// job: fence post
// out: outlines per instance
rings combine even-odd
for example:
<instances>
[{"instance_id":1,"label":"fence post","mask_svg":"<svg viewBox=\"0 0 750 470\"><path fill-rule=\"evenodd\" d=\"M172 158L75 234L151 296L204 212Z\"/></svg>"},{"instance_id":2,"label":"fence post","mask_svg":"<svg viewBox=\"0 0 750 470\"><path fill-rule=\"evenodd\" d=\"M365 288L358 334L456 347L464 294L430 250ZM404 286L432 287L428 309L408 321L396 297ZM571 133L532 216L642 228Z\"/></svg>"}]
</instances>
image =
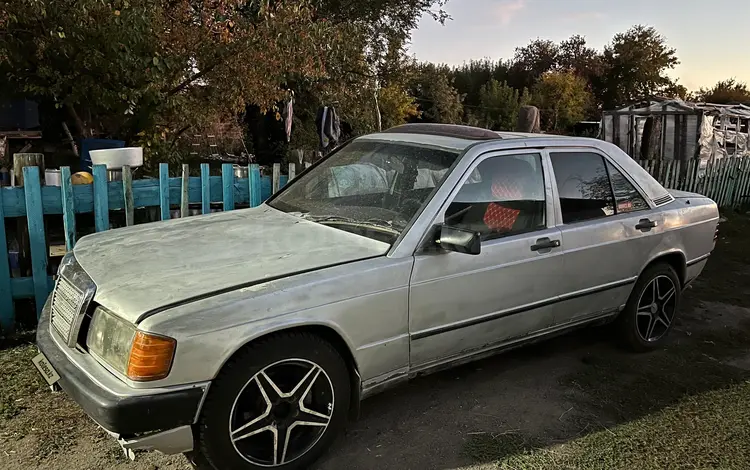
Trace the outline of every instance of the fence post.
<instances>
[{"instance_id":1,"label":"fence post","mask_svg":"<svg viewBox=\"0 0 750 470\"><path fill-rule=\"evenodd\" d=\"M278 163L274 163L273 165L272 180L272 194L275 194L280 188L280 164Z\"/></svg>"},{"instance_id":2,"label":"fence post","mask_svg":"<svg viewBox=\"0 0 750 470\"><path fill-rule=\"evenodd\" d=\"M35 305L38 319L46 301L49 291L47 271L47 253L44 224L39 167L23 167L25 198L31 258Z\"/></svg>"},{"instance_id":3,"label":"fence post","mask_svg":"<svg viewBox=\"0 0 750 470\"><path fill-rule=\"evenodd\" d=\"M134 199L132 187L132 172L130 166L123 166L122 171L123 181L123 191L126 226L130 226L134 225Z\"/></svg>"},{"instance_id":4,"label":"fence post","mask_svg":"<svg viewBox=\"0 0 750 470\"><path fill-rule=\"evenodd\" d=\"M189 164L182 164L182 180L180 208L180 217L183 218L188 217L189 213Z\"/></svg>"},{"instance_id":5,"label":"fence post","mask_svg":"<svg viewBox=\"0 0 750 470\"><path fill-rule=\"evenodd\" d=\"M251 164L249 169L250 201L250 207L256 207L260 205L262 201L261 182L260 168L258 164Z\"/></svg>"},{"instance_id":6,"label":"fence post","mask_svg":"<svg viewBox=\"0 0 750 470\"><path fill-rule=\"evenodd\" d=\"M95 221L95 228L96 232L101 232L109 229L109 209L107 183L107 174L105 165L93 165L93 175L94 179L93 186Z\"/></svg>"},{"instance_id":7,"label":"fence post","mask_svg":"<svg viewBox=\"0 0 750 470\"><path fill-rule=\"evenodd\" d=\"M211 212L210 203L211 205L210 188L210 168L208 163L202 163L200 167L201 169L201 198L202 214L208 214Z\"/></svg>"},{"instance_id":8,"label":"fence post","mask_svg":"<svg viewBox=\"0 0 750 470\"><path fill-rule=\"evenodd\" d=\"M223 198L223 211L234 210L234 172L233 165L229 163L224 163L222 166L222 176Z\"/></svg>"},{"instance_id":9,"label":"fence post","mask_svg":"<svg viewBox=\"0 0 750 470\"><path fill-rule=\"evenodd\" d=\"M169 184L169 169L167 163L159 163L159 177L160 199L160 203L161 219L162 221L170 219L170 207Z\"/></svg>"},{"instance_id":10,"label":"fence post","mask_svg":"<svg viewBox=\"0 0 750 470\"><path fill-rule=\"evenodd\" d=\"M15 326L15 317L11 287L11 276L8 256L6 248L7 244L4 219L3 198L3 188L0 187L0 253L4 254L0 259L0 329L4 332L10 332L14 330Z\"/></svg>"},{"instance_id":11,"label":"fence post","mask_svg":"<svg viewBox=\"0 0 750 470\"><path fill-rule=\"evenodd\" d=\"M61 197L66 247L67 252L73 250L76 242L76 232L75 205L72 185L70 168L66 166L60 168L61 182Z\"/></svg>"}]
</instances>

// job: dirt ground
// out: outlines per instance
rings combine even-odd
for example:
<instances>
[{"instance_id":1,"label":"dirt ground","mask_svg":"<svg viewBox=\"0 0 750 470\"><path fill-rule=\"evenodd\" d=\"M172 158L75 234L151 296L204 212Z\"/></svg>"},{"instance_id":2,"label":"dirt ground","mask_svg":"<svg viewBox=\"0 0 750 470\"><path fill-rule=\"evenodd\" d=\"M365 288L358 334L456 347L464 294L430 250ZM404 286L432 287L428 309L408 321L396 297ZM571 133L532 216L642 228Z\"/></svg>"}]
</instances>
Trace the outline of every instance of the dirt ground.
<instances>
[{"instance_id":1,"label":"dirt ground","mask_svg":"<svg viewBox=\"0 0 750 470\"><path fill-rule=\"evenodd\" d=\"M703 275L686 294L677 326L664 350L636 356L616 348L608 328L590 328L547 342L420 379L363 402L362 415L319 463L319 470L369 469L624 468L750 468L750 316L750 252L744 243L750 233L750 218L736 216L721 226L722 237ZM0 350L0 469L101 469L144 470L189 468L183 456L169 457L154 453L140 454L134 463L125 459L118 446L62 394L53 394L43 387L29 361L35 352L30 334L5 341Z\"/></svg>"}]
</instances>

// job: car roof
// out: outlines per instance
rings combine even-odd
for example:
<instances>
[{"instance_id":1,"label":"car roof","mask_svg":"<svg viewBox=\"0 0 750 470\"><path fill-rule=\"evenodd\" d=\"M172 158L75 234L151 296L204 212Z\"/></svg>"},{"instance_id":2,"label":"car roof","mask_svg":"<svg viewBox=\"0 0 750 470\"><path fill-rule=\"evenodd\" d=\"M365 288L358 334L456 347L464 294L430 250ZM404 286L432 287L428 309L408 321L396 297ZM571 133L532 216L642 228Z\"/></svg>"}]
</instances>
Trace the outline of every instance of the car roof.
<instances>
[{"instance_id":1,"label":"car roof","mask_svg":"<svg viewBox=\"0 0 750 470\"><path fill-rule=\"evenodd\" d=\"M603 140L590 138L553 135L549 134L499 131L492 131L469 126L438 124L424 124L420 123L397 126L384 132L359 137L357 140L388 141L427 146L462 152L473 146L478 149L497 150L509 150L521 148L589 148L597 149L607 155L638 184L648 198L658 205L673 201L670 193L648 172L619 147Z\"/></svg>"}]
</instances>

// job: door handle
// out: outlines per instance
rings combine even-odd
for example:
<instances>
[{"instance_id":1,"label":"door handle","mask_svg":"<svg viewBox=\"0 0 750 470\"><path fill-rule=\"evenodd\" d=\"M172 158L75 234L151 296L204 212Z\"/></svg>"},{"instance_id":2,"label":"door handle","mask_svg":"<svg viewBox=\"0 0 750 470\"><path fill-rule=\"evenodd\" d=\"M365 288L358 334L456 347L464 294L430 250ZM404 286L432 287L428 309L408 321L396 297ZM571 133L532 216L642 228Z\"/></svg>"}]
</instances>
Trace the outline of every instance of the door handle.
<instances>
[{"instance_id":1,"label":"door handle","mask_svg":"<svg viewBox=\"0 0 750 470\"><path fill-rule=\"evenodd\" d=\"M638 230L645 232L649 231L657 226L656 222L646 218L647 219L641 219L637 225L634 227Z\"/></svg>"},{"instance_id":2,"label":"door handle","mask_svg":"<svg viewBox=\"0 0 750 470\"><path fill-rule=\"evenodd\" d=\"M548 249L556 248L561 246L560 240L552 240L546 237L536 240L536 244L531 246L531 251L538 251Z\"/></svg>"}]
</instances>

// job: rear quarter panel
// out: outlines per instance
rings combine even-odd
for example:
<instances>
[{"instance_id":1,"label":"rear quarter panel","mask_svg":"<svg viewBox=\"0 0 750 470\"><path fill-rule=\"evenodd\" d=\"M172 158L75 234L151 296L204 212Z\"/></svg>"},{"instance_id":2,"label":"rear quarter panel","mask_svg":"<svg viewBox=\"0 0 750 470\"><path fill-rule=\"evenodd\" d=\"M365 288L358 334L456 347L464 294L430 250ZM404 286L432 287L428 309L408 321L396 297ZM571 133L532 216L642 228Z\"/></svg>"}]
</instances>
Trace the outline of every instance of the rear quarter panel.
<instances>
[{"instance_id":1,"label":"rear quarter panel","mask_svg":"<svg viewBox=\"0 0 750 470\"><path fill-rule=\"evenodd\" d=\"M700 196L686 198L679 198L660 208L663 219L663 233L662 240L649 256L647 265L643 265L643 270L653 260L666 254L678 252L684 256L687 267L685 280L690 281L699 274L708 256L714 248L714 236L719 220L719 212L716 204L710 199Z\"/></svg>"}]
</instances>

